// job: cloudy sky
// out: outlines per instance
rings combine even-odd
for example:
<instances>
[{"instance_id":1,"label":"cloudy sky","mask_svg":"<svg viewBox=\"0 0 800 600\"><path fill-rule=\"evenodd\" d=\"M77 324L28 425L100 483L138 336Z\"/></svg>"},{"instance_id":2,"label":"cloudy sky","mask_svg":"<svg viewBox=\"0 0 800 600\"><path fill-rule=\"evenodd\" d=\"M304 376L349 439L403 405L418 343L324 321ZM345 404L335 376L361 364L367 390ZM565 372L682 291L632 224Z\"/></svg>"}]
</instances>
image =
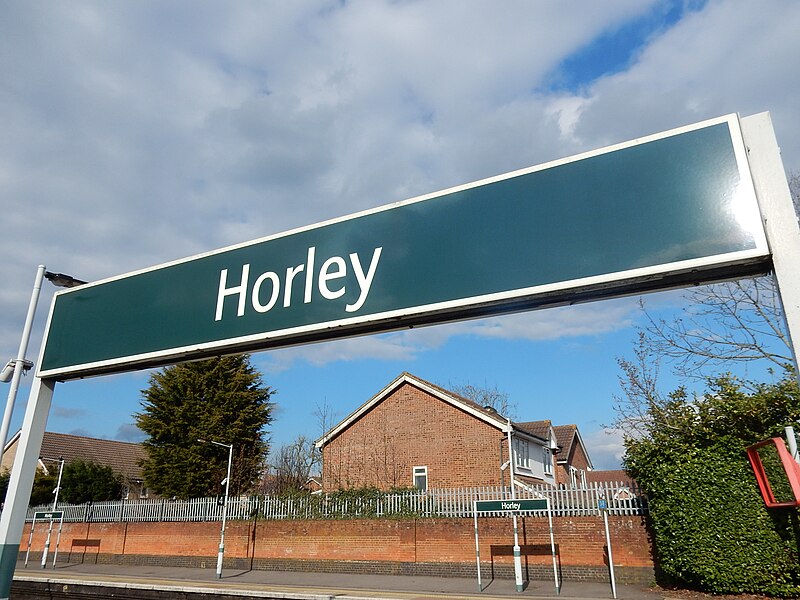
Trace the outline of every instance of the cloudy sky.
<instances>
[{"instance_id":1,"label":"cloudy sky","mask_svg":"<svg viewBox=\"0 0 800 600\"><path fill-rule=\"evenodd\" d=\"M771 112L787 171L800 172L800 77L800 3L788 0L514 2L464 1L122 2L11 2L0 3L0 275L0 360L15 357L37 264L87 280L97 280L729 113ZM278 390L274 442L320 434L312 412L324 401L343 417L404 370L443 385L473 383L509 393L521 420L545 419L580 425L598 467L617 465L619 442L602 432L618 389L615 357L629 353L635 324L642 322L635 297L581 306L337 342L255 355L268 383ZM138 439L132 423L147 372L60 384L48 424L51 430L122 439ZM28 358L36 357L53 288L45 282ZM680 294L668 293L647 297L656 310L680 310ZM26 377L14 416L18 424L28 389Z\"/></svg>"}]
</instances>

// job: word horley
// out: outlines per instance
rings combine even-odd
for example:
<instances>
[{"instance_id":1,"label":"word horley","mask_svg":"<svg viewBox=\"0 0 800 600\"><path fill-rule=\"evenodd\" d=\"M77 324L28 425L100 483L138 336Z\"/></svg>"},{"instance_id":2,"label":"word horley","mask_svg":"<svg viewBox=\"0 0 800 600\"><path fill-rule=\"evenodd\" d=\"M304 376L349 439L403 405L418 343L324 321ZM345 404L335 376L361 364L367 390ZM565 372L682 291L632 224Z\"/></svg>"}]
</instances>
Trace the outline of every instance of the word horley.
<instances>
[{"instance_id":1,"label":"word horley","mask_svg":"<svg viewBox=\"0 0 800 600\"><path fill-rule=\"evenodd\" d=\"M215 321L223 319L224 301L227 296L238 296L237 317L244 316L248 299L253 310L259 313L266 313L276 306L282 294L282 306L287 309L292 305L294 288L293 283L298 276L304 273L299 280L304 282L302 303L312 303L315 289L325 300L334 300L345 295L347 288L348 262L344 257L334 256L326 259L321 265L318 272L315 271L316 247L308 247L306 262L286 268L284 279L275 271L267 271L258 275L250 287L250 264L243 264L238 285L228 286L228 269L221 269L216 306ZM358 296L355 302L345 305L345 311L350 312L358 311L367 299L380 259L382 247L376 247L373 252L368 268L365 273L358 253L350 253L348 257L358 288Z\"/></svg>"}]
</instances>

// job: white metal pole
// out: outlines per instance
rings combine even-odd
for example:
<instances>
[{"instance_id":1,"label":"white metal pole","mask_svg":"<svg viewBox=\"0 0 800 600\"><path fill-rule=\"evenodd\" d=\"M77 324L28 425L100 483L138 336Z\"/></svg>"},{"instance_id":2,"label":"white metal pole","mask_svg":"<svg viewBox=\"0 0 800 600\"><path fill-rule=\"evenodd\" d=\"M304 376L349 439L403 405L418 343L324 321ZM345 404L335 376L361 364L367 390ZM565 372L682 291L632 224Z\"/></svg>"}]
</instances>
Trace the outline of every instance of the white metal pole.
<instances>
[{"instance_id":1,"label":"white metal pole","mask_svg":"<svg viewBox=\"0 0 800 600\"><path fill-rule=\"evenodd\" d=\"M474 531L475 533L476 557L477 575L477 580L478 584L479 592L482 592L481 567L480 562L479 539L478 525L477 510L477 501L473 500Z\"/></svg>"},{"instance_id":2,"label":"white metal pole","mask_svg":"<svg viewBox=\"0 0 800 600\"><path fill-rule=\"evenodd\" d=\"M800 231L778 145L768 111L740 119L744 140L748 150L748 159L769 247L771 252L775 279L778 288L794 360L795 374L800 383L800 369L798 365L799 352L797 346L800 340L800 247Z\"/></svg>"},{"instance_id":3,"label":"white metal pole","mask_svg":"<svg viewBox=\"0 0 800 600\"><path fill-rule=\"evenodd\" d=\"M39 264L37 271L20 344L15 362L13 374L0 430L0 463L6 443L16 397L24 366L33 323L46 267Z\"/></svg>"},{"instance_id":4,"label":"white metal pole","mask_svg":"<svg viewBox=\"0 0 800 600\"><path fill-rule=\"evenodd\" d=\"M35 473L56 380L34 377L33 379L15 459L10 478L4 509L0 515L0 600L8 600L12 583L14 570L19 555L20 541L24 526Z\"/></svg>"},{"instance_id":5,"label":"white metal pole","mask_svg":"<svg viewBox=\"0 0 800 600\"><path fill-rule=\"evenodd\" d=\"M521 561L521 551L519 543L517 513L512 513L514 536L514 544L513 548L515 576L516 592L523 592L523 585ZM514 461L512 442L512 425L510 419L507 422L507 431L509 454L509 464L511 488L511 499L516 500L515 484Z\"/></svg>"},{"instance_id":6,"label":"white metal pole","mask_svg":"<svg viewBox=\"0 0 800 600\"><path fill-rule=\"evenodd\" d=\"M552 511L550 498L545 498L547 505L547 510L549 526L549 534L550 538L552 562L553 566L554 582L557 594L560 594L560 585L558 576L558 572L553 526Z\"/></svg>"},{"instance_id":7,"label":"white metal pole","mask_svg":"<svg viewBox=\"0 0 800 600\"><path fill-rule=\"evenodd\" d=\"M54 554L53 563L53 567L55 570L56 566L59 548L60 540L63 528L64 512L63 514L63 510L61 513L59 527L57 535L56 544Z\"/></svg>"},{"instance_id":8,"label":"white metal pole","mask_svg":"<svg viewBox=\"0 0 800 600\"><path fill-rule=\"evenodd\" d=\"M227 509L229 497L229 491L231 472L233 445L227 445L229 452L225 490L225 496L223 508L221 531L221 535L218 553L216 573L217 578L221 580L222 574L222 568L224 552L224 542L226 523Z\"/></svg>"},{"instance_id":9,"label":"white metal pole","mask_svg":"<svg viewBox=\"0 0 800 600\"><path fill-rule=\"evenodd\" d=\"M53 517L51 516L47 535L42 556L41 565L42 569L46 567L47 558L49 551L50 544L53 525ZM63 456L59 461L59 473L57 481L57 485L54 491L54 500L52 512L55 512L57 508L58 497L60 489L62 476L63 472L64 462Z\"/></svg>"},{"instance_id":10,"label":"white metal pole","mask_svg":"<svg viewBox=\"0 0 800 600\"><path fill-rule=\"evenodd\" d=\"M31 527L29 534L28 543L24 563L25 567L27 567L29 560L30 552L32 544L32 540L36 523L36 513L34 513L34 518L32 522Z\"/></svg>"},{"instance_id":11,"label":"white metal pole","mask_svg":"<svg viewBox=\"0 0 800 600\"><path fill-rule=\"evenodd\" d=\"M616 599L617 597L615 577L612 548L608 522L607 509L600 510L603 514L608 558L609 564L612 593L613 598Z\"/></svg>"},{"instance_id":12,"label":"white metal pole","mask_svg":"<svg viewBox=\"0 0 800 600\"><path fill-rule=\"evenodd\" d=\"M792 457L796 462L800 463L800 457L798 454L797 440L795 434L793 426L786 426L784 429L787 442L790 453Z\"/></svg>"}]
</instances>

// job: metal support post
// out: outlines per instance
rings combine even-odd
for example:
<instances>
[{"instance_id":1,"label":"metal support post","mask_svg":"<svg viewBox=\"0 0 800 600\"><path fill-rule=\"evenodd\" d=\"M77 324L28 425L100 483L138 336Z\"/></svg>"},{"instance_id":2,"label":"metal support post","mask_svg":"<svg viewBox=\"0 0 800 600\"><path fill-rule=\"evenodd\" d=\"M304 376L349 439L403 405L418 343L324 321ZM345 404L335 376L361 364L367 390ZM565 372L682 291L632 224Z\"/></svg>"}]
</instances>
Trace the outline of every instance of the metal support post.
<instances>
[{"instance_id":1,"label":"metal support post","mask_svg":"<svg viewBox=\"0 0 800 600\"><path fill-rule=\"evenodd\" d=\"M475 535L476 555L477 577L478 587L478 591L482 593L481 565L480 564L479 535L478 529L477 506L476 501L473 501L474 530Z\"/></svg>"},{"instance_id":2,"label":"metal support post","mask_svg":"<svg viewBox=\"0 0 800 600\"><path fill-rule=\"evenodd\" d=\"M552 513L551 501L550 498L545 498L547 502L547 510L549 526L549 531L553 569L555 588L557 594L560 594L560 584L558 574L558 570L554 537Z\"/></svg>"},{"instance_id":3,"label":"metal support post","mask_svg":"<svg viewBox=\"0 0 800 600\"><path fill-rule=\"evenodd\" d=\"M784 429L787 442L788 448L792 457L794 461L800 463L800 456L798 453L797 441L795 433L793 426L786 426Z\"/></svg>"},{"instance_id":4,"label":"metal support post","mask_svg":"<svg viewBox=\"0 0 800 600\"><path fill-rule=\"evenodd\" d=\"M748 152L748 159L769 247L772 254L774 274L784 314L790 345L794 360L795 374L800 383L797 343L800 339L800 279L797 275L800 271L800 231L777 142L769 113L765 112L741 119L742 132Z\"/></svg>"},{"instance_id":5,"label":"metal support post","mask_svg":"<svg viewBox=\"0 0 800 600\"><path fill-rule=\"evenodd\" d=\"M62 511L61 513L58 532L57 534L56 543L55 549L53 557L53 568L55 569L56 567L59 549L60 540L63 528L64 512Z\"/></svg>"},{"instance_id":6,"label":"metal support post","mask_svg":"<svg viewBox=\"0 0 800 600\"><path fill-rule=\"evenodd\" d=\"M519 544L517 515L515 512L512 516L513 520L514 540L513 552L514 556L515 583L517 592L523 592L523 584L521 560L521 549ZM509 454L509 465L511 489L511 499L516 500L514 465L514 460L512 442L512 425L509 419L507 425L507 430Z\"/></svg>"},{"instance_id":7,"label":"metal support post","mask_svg":"<svg viewBox=\"0 0 800 600\"><path fill-rule=\"evenodd\" d=\"M227 477L221 482L225 484L225 494L223 508L220 540L218 552L216 571L216 575L218 579L222 579L222 569L224 554L224 542L226 526L227 510L229 499L229 495L231 472L233 449L233 444L227 444L215 441L198 438L198 442L207 443L226 448L228 449Z\"/></svg>"},{"instance_id":8,"label":"metal support post","mask_svg":"<svg viewBox=\"0 0 800 600\"><path fill-rule=\"evenodd\" d=\"M611 542L608 519L607 513L607 509L601 509L604 521L607 550L609 564L611 585L612 589L612 597L616 600L617 596L616 587L613 557Z\"/></svg>"},{"instance_id":9,"label":"metal support post","mask_svg":"<svg viewBox=\"0 0 800 600\"><path fill-rule=\"evenodd\" d=\"M20 543L42 442L56 381L34 377L31 388L16 455L12 470L4 508L0 517L0 600L8 600L15 568L19 555Z\"/></svg>"},{"instance_id":10,"label":"metal support post","mask_svg":"<svg viewBox=\"0 0 800 600\"><path fill-rule=\"evenodd\" d=\"M225 497L223 506L223 510L220 543L218 553L216 575L218 579L222 579L222 569L224 550L224 541L226 525L227 510L229 499L229 491L231 472L233 445L227 445L229 452L227 468L227 474L225 482Z\"/></svg>"},{"instance_id":11,"label":"metal support post","mask_svg":"<svg viewBox=\"0 0 800 600\"><path fill-rule=\"evenodd\" d=\"M5 410L0 428L0 461L6 444L16 397L26 360L27 349L43 280L46 269L45 265L38 265L32 293L15 364Z\"/></svg>"},{"instance_id":12,"label":"metal support post","mask_svg":"<svg viewBox=\"0 0 800 600\"><path fill-rule=\"evenodd\" d=\"M51 516L48 531L43 551L41 563L42 569L46 568L47 559L49 551L50 544L53 525L53 519ZM57 481L57 485L54 491L54 499L52 512L56 512L57 508L58 497L61 485L61 481L63 473L64 461L63 457L59 459L59 473Z\"/></svg>"}]
</instances>

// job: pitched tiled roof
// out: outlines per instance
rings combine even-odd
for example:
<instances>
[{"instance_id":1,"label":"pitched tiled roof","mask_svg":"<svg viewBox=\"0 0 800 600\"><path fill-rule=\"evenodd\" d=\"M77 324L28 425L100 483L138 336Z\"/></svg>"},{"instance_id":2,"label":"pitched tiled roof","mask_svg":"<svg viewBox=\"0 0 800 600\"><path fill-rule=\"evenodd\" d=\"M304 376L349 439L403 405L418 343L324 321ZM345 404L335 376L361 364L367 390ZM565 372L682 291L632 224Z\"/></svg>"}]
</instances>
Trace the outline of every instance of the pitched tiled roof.
<instances>
[{"instance_id":1,"label":"pitched tiled roof","mask_svg":"<svg viewBox=\"0 0 800 600\"><path fill-rule=\"evenodd\" d=\"M561 455L568 457L576 437L577 425L572 424L570 425L562 425L554 426L553 430L556 437L556 442L559 447L562 448Z\"/></svg>"},{"instance_id":2,"label":"pitched tiled roof","mask_svg":"<svg viewBox=\"0 0 800 600\"><path fill-rule=\"evenodd\" d=\"M551 420L541 420L539 421L534 421L517 423L513 423L514 428L544 440L549 440L549 431L551 427Z\"/></svg>"},{"instance_id":3,"label":"pitched tiled roof","mask_svg":"<svg viewBox=\"0 0 800 600\"><path fill-rule=\"evenodd\" d=\"M635 481L623 470L595 470L586 472L587 482L594 483L602 483L606 482L611 483L621 483L627 486L636 486Z\"/></svg>"},{"instance_id":4,"label":"pitched tiled roof","mask_svg":"<svg viewBox=\"0 0 800 600\"><path fill-rule=\"evenodd\" d=\"M116 472L131 480L138 480L142 478L139 462L145 455L145 451L140 444L111 440L77 436L68 434L45 432L40 455L45 458L56 459L63 457L66 464L76 459L80 459L93 462L110 467ZM46 464L49 470L51 464Z\"/></svg>"}]
</instances>

